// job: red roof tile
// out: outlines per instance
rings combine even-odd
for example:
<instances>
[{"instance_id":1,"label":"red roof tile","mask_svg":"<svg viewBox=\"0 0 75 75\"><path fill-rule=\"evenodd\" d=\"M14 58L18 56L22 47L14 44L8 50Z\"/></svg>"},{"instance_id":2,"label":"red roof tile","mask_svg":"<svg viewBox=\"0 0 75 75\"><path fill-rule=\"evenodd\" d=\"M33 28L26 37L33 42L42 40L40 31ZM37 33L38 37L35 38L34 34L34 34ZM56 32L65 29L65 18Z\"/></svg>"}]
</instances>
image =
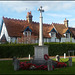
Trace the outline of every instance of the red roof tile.
<instances>
[{"instance_id":1,"label":"red roof tile","mask_svg":"<svg viewBox=\"0 0 75 75\"><path fill-rule=\"evenodd\" d=\"M69 27L69 29L73 37L75 38L75 28Z\"/></svg>"},{"instance_id":2,"label":"red roof tile","mask_svg":"<svg viewBox=\"0 0 75 75\"><path fill-rule=\"evenodd\" d=\"M59 35L62 36L63 36L63 34L69 29L63 24L52 23L52 24L56 29Z\"/></svg>"},{"instance_id":3,"label":"red roof tile","mask_svg":"<svg viewBox=\"0 0 75 75\"><path fill-rule=\"evenodd\" d=\"M28 25L29 27L32 31L32 36L37 36L38 38L39 34L39 23L34 22L30 23L29 24L27 20L20 20L7 18L3 17L4 22L6 26L9 36L14 37L19 37L23 36L23 32ZM48 24L43 24L43 37L50 37L49 34L49 30L50 32L53 27L52 25Z\"/></svg>"}]
</instances>

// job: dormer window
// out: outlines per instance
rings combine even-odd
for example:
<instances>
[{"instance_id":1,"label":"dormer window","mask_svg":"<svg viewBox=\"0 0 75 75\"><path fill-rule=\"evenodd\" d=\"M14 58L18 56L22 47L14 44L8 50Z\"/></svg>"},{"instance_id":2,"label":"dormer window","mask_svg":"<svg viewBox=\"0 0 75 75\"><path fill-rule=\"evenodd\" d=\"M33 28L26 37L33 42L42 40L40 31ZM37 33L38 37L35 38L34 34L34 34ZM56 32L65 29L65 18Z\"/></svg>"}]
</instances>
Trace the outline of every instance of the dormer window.
<instances>
[{"instance_id":1,"label":"dormer window","mask_svg":"<svg viewBox=\"0 0 75 75\"><path fill-rule=\"evenodd\" d=\"M68 29L65 34L66 38L70 38L70 31Z\"/></svg>"},{"instance_id":2,"label":"dormer window","mask_svg":"<svg viewBox=\"0 0 75 75\"><path fill-rule=\"evenodd\" d=\"M66 38L70 38L70 33L66 33Z\"/></svg>"},{"instance_id":3,"label":"dormer window","mask_svg":"<svg viewBox=\"0 0 75 75\"><path fill-rule=\"evenodd\" d=\"M29 28L29 26L24 30L23 35L27 37L27 36L31 36L31 32L33 31Z\"/></svg>"},{"instance_id":4,"label":"dormer window","mask_svg":"<svg viewBox=\"0 0 75 75\"><path fill-rule=\"evenodd\" d=\"M23 35L27 37L27 31L25 31L24 30Z\"/></svg>"},{"instance_id":5,"label":"dormer window","mask_svg":"<svg viewBox=\"0 0 75 75\"><path fill-rule=\"evenodd\" d=\"M53 38L54 37L56 37L56 30L54 28L50 31L49 35Z\"/></svg>"},{"instance_id":6,"label":"dormer window","mask_svg":"<svg viewBox=\"0 0 75 75\"><path fill-rule=\"evenodd\" d=\"M56 33L55 32L51 32L51 37L56 37Z\"/></svg>"}]
</instances>

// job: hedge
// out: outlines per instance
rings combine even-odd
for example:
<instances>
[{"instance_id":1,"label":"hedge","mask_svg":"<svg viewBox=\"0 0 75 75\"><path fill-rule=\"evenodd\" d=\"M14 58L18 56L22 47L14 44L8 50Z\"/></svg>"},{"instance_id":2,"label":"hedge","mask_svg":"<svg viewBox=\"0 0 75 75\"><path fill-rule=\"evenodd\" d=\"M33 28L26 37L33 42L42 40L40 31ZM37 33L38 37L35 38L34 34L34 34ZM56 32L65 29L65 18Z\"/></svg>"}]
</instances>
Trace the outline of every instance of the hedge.
<instances>
[{"instance_id":1,"label":"hedge","mask_svg":"<svg viewBox=\"0 0 75 75\"><path fill-rule=\"evenodd\" d=\"M34 54L34 45L38 45L36 44L0 44L0 58L12 58L13 56L20 57L28 57L29 53L32 57ZM54 56L58 54L58 55L63 56L63 55L65 52L68 56L68 50L75 50L75 43L45 43L46 46L47 44L49 48L48 49L49 56Z\"/></svg>"}]
</instances>

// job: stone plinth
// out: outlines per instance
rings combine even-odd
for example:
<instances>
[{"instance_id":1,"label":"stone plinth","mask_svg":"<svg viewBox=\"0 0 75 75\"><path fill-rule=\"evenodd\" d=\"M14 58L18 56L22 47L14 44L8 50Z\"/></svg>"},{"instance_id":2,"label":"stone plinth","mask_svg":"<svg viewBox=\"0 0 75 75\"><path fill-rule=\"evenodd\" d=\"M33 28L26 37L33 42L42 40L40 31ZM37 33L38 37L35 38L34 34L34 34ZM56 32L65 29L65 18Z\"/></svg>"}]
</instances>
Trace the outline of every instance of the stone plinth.
<instances>
[{"instance_id":1,"label":"stone plinth","mask_svg":"<svg viewBox=\"0 0 75 75\"><path fill-rule=\"evenodd\" d=\"M46 45L42 46L34 46L34 60L46 60L44 58L44 54L48 54L48 46L44 46Z\"/></svg>"}]
</instances>

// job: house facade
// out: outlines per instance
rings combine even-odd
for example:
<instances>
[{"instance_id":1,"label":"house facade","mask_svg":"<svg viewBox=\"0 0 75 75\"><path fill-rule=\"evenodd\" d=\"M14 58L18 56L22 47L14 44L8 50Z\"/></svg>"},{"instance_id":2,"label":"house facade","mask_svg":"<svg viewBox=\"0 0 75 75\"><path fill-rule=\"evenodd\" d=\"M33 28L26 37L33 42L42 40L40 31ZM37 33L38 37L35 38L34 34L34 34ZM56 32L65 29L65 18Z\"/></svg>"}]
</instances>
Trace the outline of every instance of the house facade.
<instances>
[{"instance_id":1,"label":"house facade","mask_svg":"<svg viewBox=\"0 0 75 75\"><path fill-rule=\"evenodd\" d=\"M32 17L33 17L31 13L32 12L28 12L26 18L26 20L21 20L17 19L19 20L15 19L7 18L3 17L3 18L0 31L0 38L2 42L4 37L5 39L5 43L6 41L10 43L12 43L10 42L15 43L26 43L24 44L33 43L38 43L39 41L39 23L37 22L32 21ZM64 22L64 24L53 23L51 24L44 24L43 22L43 39L44 37L43 41L46 42L75 42L75 28L69 27L68 26L68 20L65 19Z\"/></svg>"}]
</instances>

